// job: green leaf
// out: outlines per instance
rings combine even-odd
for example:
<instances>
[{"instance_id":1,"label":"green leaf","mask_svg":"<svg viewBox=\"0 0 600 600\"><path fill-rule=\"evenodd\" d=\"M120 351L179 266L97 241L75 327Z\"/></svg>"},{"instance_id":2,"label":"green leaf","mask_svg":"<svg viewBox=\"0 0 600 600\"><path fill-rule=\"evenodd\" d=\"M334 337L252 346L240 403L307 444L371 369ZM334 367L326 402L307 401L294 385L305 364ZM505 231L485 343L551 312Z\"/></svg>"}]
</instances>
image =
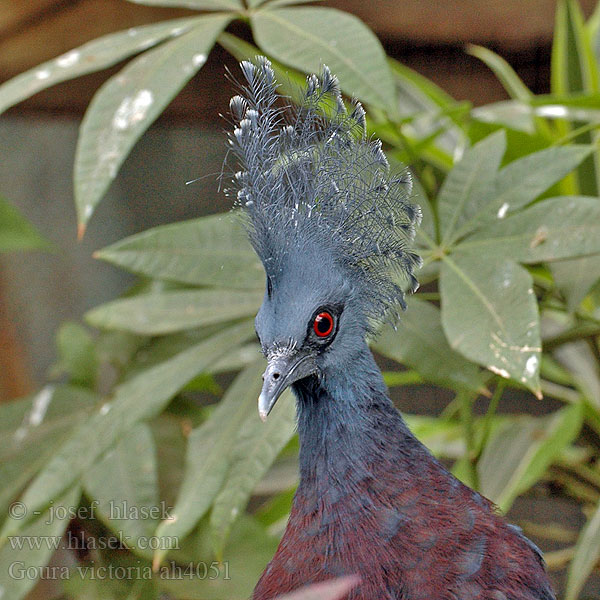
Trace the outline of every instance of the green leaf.
<instances>
[{"instance_id":1,"label":"green leaf","mask_svg":"<svg viewBox=\"0 0 600 600\"><path fill-rule=\"evenodd\" d=\"M476 45L468 45L467 52L483 61L494 73L505 89L512 98L526 102L534 95L529 89L523 82L514 70L502 57L490 50L484 47Z\"/></svg>"},{"instance_id":2,"label":"green leaf","mask_svg":"<svg viewBox=\"0 0 600 600\"><path fill-rule=\"evenodd\" d=\"M441 325L440 312L433 304L419 300L417 296L408 298L408 308L395 328L386 327L372 345L377 352L415 369L427 380L446 387L462 389L479 393L485 386L485 377L475 365L469 362L460 354L452 350L448 344Z\"/></svg>"},{"instance_id":3,"label":"green leaf","mask_svg":"<svg viewBox=\"0 0 600 600\"><path fill-rule=\"evenodd\" d=\"M0 86L0 113L42 90L64 81L107 68L118 63L132 55L147 49L170 37L177 37L199 22L199 17L188 17L129 29L100 37L17 76Z\"/></svg>"},{"instance_id":4,"label":"green leaf","mask_svg":"<svg viewBox=\"0 0 600 600\"><path fill-rule=\"evenodd\" d=\"M591 574L600 557L600 502L596 507L594 512L582 530L578 538L573 558L569 566L567 579L565 596L566 600L577 600L582 589L586 581Z\"/></svg>"},{"instance_id":5,"label":"green leaf","mask_svg":"<svg viewBox=\"0 0 600 600\"><path fill-rule=\"evenodd\" d=\"M231 458L231 467L221 490L215 499L210 521L217 557L221 554L233 523L244 509L256 485L260 481L294 433L296 412L291 392L287 390L282 396L265 423L261 423L256 410L245 421L237 436Z\"/></svg>"},{"instance_id":6,"label":"green leaf","mask_svg":"<svg viewBox=\"0 0 600 600\"><path fill-rule=\"evenodd\" d=\"M144 5L188 8L194 10L230 10L235 11L244 9L241 0L127 0L130 2Z\"/></svg>"},{"instance_id":7,"label":"green leaf","mask_svg":"<svg viewBox=\"0 0 600 600\"><path fill-rule=\"evenodd\" d=\"M505 219L501 219L467 238L460 244L460 250L484 256L502 256L524 263L534 263L551 261L600 253L600 203L597 198L572 196L565 196L544 200L527 209Z\"/></svg>"},{"instance_id":8,"label":"green leaf","mask_svg":"<svg viewBox=\"0 0 600 600\"><path fill-rule=\"evenodd\" d=\"M553 94L562 94L566 95L571 92L588 91L598 91L597 70L590 42L584 26L583 17L580 6L572 0L560 0L557 4L555 32L552 50L551 71L551 86Z\"/></svg>"},{"instance_id":9,"label":"green leaf","mask_svg":"<svg viewBox=\"0 0 600 600\"><path fill-rule=\"evenodd\" d=\"M287 522L297 487L295 484L292 488L279 493L260 505L260 506L254 514L261 524L272 529L273 525L277 526L282 522Z\"/></svg>"},{"instance_id":10,"label":"green leaf","mask_svg":"<svg viewBox=\"0 0 600 600\"><path fill-rule=\"evenodd\" d=\"M563 345L554 351L555 357L568 369L575 380L576 384L591 405L598 411L600 411L600 369L596 359L588 344L584 341L579 341L572 343Z\"/></svg>"},{"instance_id":11,"label":"green leaf","mask_svg":"<svg viewBox=\"0 0 600 600\"><path fill-rule=\"evenodd\" d=\"M557 3L555 33L553 42L551 64L551 89L554 94L567 96L575 92L586 92L595 93L599 92L598 68L588 31L586 30L582 10L575 0L562 0ZM589 157L580 167L575 175L570 178L570 189L564 191L578 192L588 195L598 195L597 166L593 157ZM558 121L556 125L559 133L565 136L570 132L571 126L565 122ZM593 142L590 132L577 136L576 141L583 143Z\"/></svg>"},{"instance_id":12,"label":"green leaf","mask_svg":"<svg viewBox=\"0 0 600 600\"><path fill-rule=\"evenodd\" d=\"M477 465L480 483L480 491L489 498L504 512L508 510L517 496L523 493L538 481L554 461L579 433L583 420L582 405L574 405L563 409L548 417L536 418L527 417L517 418L498 429L487 444Z\"/></svg>"},{"instance_id":13,"label":"green leaf","mask_svg":"<svg viewBox=\"0 0 600 600\"><path fill-rule=\"evenodd\" d=\"M50 509L40 514L24 529L20 535L12 537L7 545L0 549L0 597L12 600L20 600L25 597L30 589L36 584L38 577L33 577L27 573L41 574L44 567L58 548L54 547L55 543L59 547L64 546L61 542L62 536L69 522L68 518L64 519L58 518L64 510L67 515L75 509L79 503L80 493L79 487L75 486L56 500Z\"/></svg>"},{"instance_id":14,"label":"green leaf","mask_svg":"<svg viewBox=\"0 0 600 600\"><path fill-rule=\"evenodd\" d=\"M223 484L230 464L230 455L236 442L238 431L246 420L257 412L256 403L261 387L261 375L264 370L264 361L255 362L238 375L209 419L191 433L188 439L185 476L175 505L171 512L171 519L162 521L156 532L157 536L163 538L175 537L182 538L192 530L208 510ZM155 553L155 565L160 563L167 552L159 551Z\"/></svg>"},{"instance_id":15,"label":"green leaf","mask_svg":"<svg viewBox=\"0 0 600 600\"><path fill-rule=\"evenodd\" d=\"M70 417L77 410L84 411L89 410L93 405L96 399L95 395L85 389L64 385L47 385L38 392L30 397L0 404L0 456L1 462L13 460L20 449L29 444L41 444L44 436L49 433L55 428L61 428L61 420Z\"/></svg>"},{"instance_id":16,"label":"green leaf","mask_svg":"<svg viewBox=\"0 0 600 600\"><path fill-rule=\"evenodd\" d=\"M199 373L205 370L233 347L255 335L252 322L244 322L224 330L159 365L137 375L116 388L112 400L106 402L82 425L75 430L25 492L23 501L31 511L44 510L52 500L58 496L91 467L99 457L130 431L135 424L154 417L166 406L177 391ZM0 535L0 546L6 543L6 536L14 534L27 525L27 521L8 519Z\"/></svg>"},{"instance_id":17,"label":"green leaf","mask_svg":"<svg viewBox=\"0 0 600 600\"><path fill-rule=\"evenodd\" d=\"M210 367L209 372L215 374L232 371L239 370L246 367L256 359L256 357L260 355L261 350L259 344L255 343L251 343L240 346L217 361Z\"/></svg>"},{"instance_id":18,"label":"green leaf","mask_svg":"<svg viewBox=\"0 0 600 600\"><path fill-rule=\"evenodd\" d=\"M4 520L9 504L50 458L71 431L89 415L97 398L87 390L59 384L59 386L46 386L31 398L0 404L0 480L3 484L0 488L0 522Z\"/></svg>"},{"instance_id":19,"label":"green leaf","mask_svg":"<svg viewBox=\"0 0 600 600\"><path fill-rule=\"evenodd\" d=\"M128 567L122 564L107 564L103 561L94 561L94 569L84 566L79 566L79 570L72 569L69 578L62 580L61 584L66 596L60 596L61 600L159 600L156 590L154 581L148 577L135 579L131 581L113 578L98 578L98 573L110 573L110 567ZM127 565L136 568L142 573L143 565L139 562L135 565Z\"/></svg>"},{"instance_id":20,"label":"green leaf","mask_svg":"<svg viewBox=\"0 0 600 600\"><path fill-rule=\"evenodd\" d=\"M465 455L466 448L463 425L457 421L434 417L428 417L421 415L416 415L403 413L403 417L413 434L437 457L441 457L456 460Z\"/></svg>"},{"instance_id":21,"label":"green leaf","mask_svg":"<svg viewBox=\"0 0 600 600\"><path fill-rule=\"evenodd\" d=\"M567 96L561 95L539 95L532 99L530 109L534 114L550 119L564 119L572 121L589 121L596 122L600 121L600 109L598 108L600 101L600 94L596 93L571 93Z\"/></svg>"},{"instance_id":22,"label":"green leaf","mask_svg":"<svg viewBox=\"0 0 600 600\"><path fill-rule=\"evenodd\" d=\"M268 9L276 7L292 5L297 4L303 4L307 3L311 1L323 1L321 0L246 0L246 3L249 8L256 8L267 3L268 3Z\"/></svg>"},{"instance_id":23,"label":"green leaf","mask_svg":"<svg viewBox=\"0 0 600 600\"><path fill-rule=\"evenodd\" d=\"M259 259L252 250L239 220L230 214L225 213L153 228L120 241L96 253L96 257L141 275L195 285L203 285L242 289L246 288L258 290L264 289L264 272Z\"/></svg>"},{"instance_id":24,"label":"green leaf","mask_svg":"<svg viewBox=\"0 0 600 600\"><path fill-rule=\"evenodd\" d=\"M474 108L471 112L472 117L482 122L501 126L524 132L532 136L535 133L534 110L530 105L519 101L510 100L497 102Z\"/></svg>"},{"instance_id":25,"label":"green leaf","mask_svg":"<svg viewBox=\"0 0 600 600\"><path fill-rule=\"evenodd\" d=\"M396 82L406 94L412 98L415 103L413 106L413 112L425 110L431 110L432 103L440 108L445 109L457 103L451 96L429 79L394 59L388 57L388 61L395 76Z\"/></svg>"},{"instance_id":26,"label":"green leaf","mask_svg":"<svg viewBox=\"0 0 600 600\"><path fill-rule=\"evenodd\" d=\"M219 324L180 332L153 339L150 343L146 343L142 352L138 352L127 365L126 378L132 377L149 368L157 365L167 360L197 344L201 341L224 329L229 324ZM205 369L207 370L198 376L206 382L206 376L224 372L238 370L255 361L260 352L260 346L256 343L245 343L232 348L223 356L219 358ZM196 378L189 383L193 386Z\"/></svg>"},{"instance_id":27,"label":"green leaf","mask_svg":"<svg viewBox=\"0 0 600 600\"><path fill-rule=\"evenodd\" d=\"M79 226L81 235L96 206L106 191L121 165L139 138L189 80L203 65L217 37L230 21L232 17L228 15L209 15L197 19L193 27L178 38L165 43L135 59L103 85L93 98L82 122L76 153L74 175L75 195Z\"/></svg>"},{"instance_id":28,"label":"green leaf","mask_svg":"<svg viewBox=\"0 0 600 600\"><path fill-rule=\"evenodd\" d=\"M453 238L454 232L476 211L481 196L494 179L500 166L502 158L506 149L506 137L504 131L500 131L489 136L466 151L462 158L451 171L445 179L438 196L438 212L443 245Z\"/></svg>"},{"instance_id":29,"label":"green leaf","mask_svg":"<svg viewBox=\"0 0 600 600\"><path fill-rule=\"evenodd\" d=\"M6 201L0 197L0 252L23 250L49 249L49 242L43 238L31 224L21 215L19 211Z\"/></svg>"},{"instance_id":30,"label":"green leaf","mask_svg":"<svg viewBox=\"0 0 600 600\"><path fill-rule=\"evenodd\" d=\"M571 260L560 261L552 264L551 269L557 286L566 297L568 306L570 311L575 311L581 302L588 293L592 287L600 278L600 256L589 257Z\"/></svg>"},{"instance_id":31,"label":"green leaf","mask_svg":"<svg viewBox=\"0 0 600 600\"><path fill-rule=\"evenodd\" d=\"M253 587L275 552L278 542L277 538L268 535L265 529L255 519L243 514L234 527L230 540L224 551L224 563L208 562L207 566L217 565L221 572L216 579L193 577L168 576L170 565L163 566L167 575L158 578L158 585L168 593L168 597L189 600L246 600L251 597ZM193 541L200 547L197 556L204 558L212 555L208 542L210 537L207 522L203 521L193 537Z\"/></svg>"},{"instance_id":32,"label":"green leaf","mask_svg":"<svg viewBox=\"0 0 600 600\"><path fill-rule=\"evenodd\" d=\"M263 293L256 291L210 290L177 291L153 294L146 294L110 302L94 309L86 314L86 320L95 327L110 329L118 329L146 335L159 335L196 327L229 321L254 314L262 303Z\"/></svg>"},{"instance_id":33,"label":"green leaf","mask_svg":"<svg viewBox=\"0 0 600 600\"><path fill-rule=\"evenodd\" d=\"M186 431L182 424L182 418L169 412L163 412L155 419L150 422L155 445L159 450L157 454L157 462L159 493L160 499L164 501L168 507L173 507L184 476L184 466L187 441Z\"/></svg>"},{"instance_id":34,"label":"green leaf","mask_svg":"<svg viewBox=\"0 0 600 600\"><path fill-rule=\"evenodd\" d=\"M159 502L156 450L151 430L147 424L137 423L116 446L107 452L84 474L83 481L84 491L92 500L97 502L94 513L136 554L151 557L153 553L147 544L155 529L158 519L163 518L165 510Z\"/></svg>"},{"instance_id":35,"label":"green leaf","mask_svg":"<svg viewBox=\"0 0 600 600\"><path fill-rule=\"evenodd\" d=\"M534 200L542 193L569 173L583 161L593 151L591 146L571 145L550 148L531 154L510 163L499 172L492 183L480 196L471 214L452 238L456 240L475 229L511 214Z\"/></svg>"},{"instance_id":36,"label":"green leaf","mask_svg":"<svg viewBox=\"0 0 600 600\"><path fill-rule=\"evenodd\" d=\"M269 4L268 8L293 5L298 4L302 4L319 2L324 0L269 0ZM265 0L249 0L250 3L258 1L259 4L263 4Z\"/></svg>"},{"instance_id":37,"label":"green leaf","mask_svg":"<svg viewBox=\"0 0 600 600\"><path fill-rule=\"evenodd\" d=\"M539 378L541 347L538 312L531 276L525 269L511 261L492 255L458 253L450 257L444 257L440 280L442 307L442 323L451 347L478 364L505 378L511 377L529 388L537 395L541 396Z\"/></svg>"},{"instance_id":38,"label":"green leaf","mask_svg":"<svg viewBox=\"0 0 600 600\"><path fill-rule=\"evenodd\" d=\"M422 218L416 237L416 242L423 247L430 248L436 238L436 229L435 218L431 203L419 180L413 176L412 200L420 206Z\"/></svg>"},{"instance_id":39,"label":"green leaf","mask_svg":"<svg viewBox=\"0 0 600 600\"><path fill-rule=\"evenodd\" d=\"M460 120L453 118L452 113L459 105L453 98L428 79L395 60L388 58L395 84L398 108L400 115L411 120L402 130L406 137L415 137L420 140L424 139L438 131L439 133L433 142L439 151L447 154L446 158L452 163L452 157L463 150L466 143L466 136L458 125ZM403 146L401 140L399 146Z\"/></svg>"},{"instance_id":40,"label":"green leaf","mask_svg":"<svg viewBox=\"0 0 600 600\"><path fill-rule=\"evenodd\" d=\"M58 362L52 369L52 376L68 375L72 383L76 383L93 388L96 378L98 366L98 360L94 341L90 333L83 326L75 322L67 321L61 324L57 334L57 347L59 358Z\"/></svg>"},{"instance_id":41,"label":"green leaf","mask_svg":"<svg viewBox=\"0 0 600 600\"><path fill-rule=\"evenodd\" d=\"M267 8L251 15L252 30L258 46L264 51L284 63L306 72L318 72L325 63L339 79L341 89L349 95L354 95L365 102L386 110L392 114L396 112L393 81L382 46L370 29L355 16L331 8L315 7L284 8L271 10Z\"/></svg>"},{"instance_id":42,"label":"green leaf","mask_svg":"<svg viewBox=\"0 0 600 600\"><path fill-rule=\"evenodd\" d=\"M564 94L540 94L531 99L531 106L535 108L547 106L559 105L567 107L589 109L597 112L600 98L600 93L596 92L576 92Z\"/></svg>"},{"instance_id":43,"label":"green leaf","mask_svg":"<svg viewBox=\"0 0 600 600\"><path fill-rule=\"evenodd\" d=\"M599 40L598 38L598 34L600 30L600 3L597 3L595 8L593 12L588 19L585 25L587 32L589 36L592 47L596 52L596 56L599 56L598 49L599 49L598 44Z\"/></svg>"}]
</instances>

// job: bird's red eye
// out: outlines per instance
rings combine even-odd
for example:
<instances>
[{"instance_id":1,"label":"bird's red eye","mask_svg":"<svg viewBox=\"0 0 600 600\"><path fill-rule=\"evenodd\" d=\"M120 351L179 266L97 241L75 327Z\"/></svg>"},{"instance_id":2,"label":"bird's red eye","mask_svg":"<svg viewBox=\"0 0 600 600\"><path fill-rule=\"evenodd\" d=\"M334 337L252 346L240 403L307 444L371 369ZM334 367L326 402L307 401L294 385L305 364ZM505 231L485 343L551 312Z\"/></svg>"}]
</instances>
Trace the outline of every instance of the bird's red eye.
<instances>
[{"instance_id":1,"label":"bird's red eye","mask_svg":"<svg viewBox=\"0 0 600 600\"><path fill-rule=\"evenodd\" d=\"M323 338L328 336L332 333L334 325L334 321L333 317L330 313L326 312L321 312L316 316L314 321L313 326L314 331L317 336Z\"/></svg>"}]
</instances>

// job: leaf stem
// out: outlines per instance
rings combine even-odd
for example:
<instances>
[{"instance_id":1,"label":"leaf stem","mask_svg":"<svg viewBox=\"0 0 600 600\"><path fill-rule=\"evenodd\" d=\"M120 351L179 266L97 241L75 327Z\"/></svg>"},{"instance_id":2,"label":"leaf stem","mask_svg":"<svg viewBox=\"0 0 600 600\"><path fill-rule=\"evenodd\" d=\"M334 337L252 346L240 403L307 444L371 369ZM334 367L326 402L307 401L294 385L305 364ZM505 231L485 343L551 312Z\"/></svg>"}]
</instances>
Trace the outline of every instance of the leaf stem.
<instances>
[{"instance_id":1,"label":"leaf stem","mask_svg":"<svg viewBox=\"0 0 600 600\"><path fill-rule=\"evenodd\" d=\"M506 385L506 381L503 379L499 379L491 399L490 400L486 414L483 421L483 425L481 437L477 450L477 456L479 457L487 444L490 435L494 417L500 400Z\"/></svg>"},{"instance_id":2,"label":"leaf stem","mask_svg":"<svg viewBox=\"0 0 600 600\"><path fill-rule=\"evenodd\" d=\"M571 404L577 404L581 402L582 398L580 393L572 389L550 381L543 379L541 381L541 389L543 394L565 402Z\"/></svg>"},{"instance_id":3,"label":"leaf stem","mask_svg":"<svg viewBox=\"0 0 600 600\"><path fill-rule=\"evenodd\" d=\"M595 505L600 501L600 492L586 483L581 482L576 478L561 470L553 468L549 475L549 478L558 482L564 489L566 493L579 501L588 502Z\"/></svg>"},{"instance_id":4,"label":"leaf stem","mask_svg":"<svg viewBox=\"0 0 600 600\"><path fill-rule=\"evenodd\" d=\"M544 340L543 344L544 350L550 350L567 343L584 339L592 338L600 334L600 324L592 322L586 322L575 325L574 327L548 339ZM600 362L600 357L597 358Z\"/></svg>"},{"instance_id":5,"label":"leaf stem","mask_svg":"<svg viewBox=\"0 0 600 600\"><path fill-rule=\"evenodd\" d=\"M573 543L577 540L578 532L574 530L566 528L561 525L554 523L545 523L543 524L530 521L521 521L520 524L525 534L529 536L534 536L543 539L563 543Z\"/></svg>"},{"instance_id":6,"label":"leaf stem","mask_svg":"<svg viewBox=\"0 0 600 600\"><path fill-rule=\"evenodd\" d=\"M557 461L559 467L570 470L578 476L599 489L600 491L600 472L598 472L586 465L564 459L566 458L559 457Z\"/></svg>"},{"instance_id":7,"label":"leaf stem","mask_svg":"<svg viewBox=\"0 0 600 600\"><path fill-rule=\"evenodd\" d=\"M563 569L572 559L575 553L575 546L571 546L563 549L544 553L544 558L548 570L554 571Z\"/></svg>"},{"instance_id":8,"label":"leaf stem","mask_svg":"<svg viewBox=\"0 0 600 600\"><path fill-rule=\"evenodd\" d=\"M479 489L479 480L476 467L477 451L475 440L472 408L474 399L472 395L466 392L459 392L461 421L462 421L467 450L467 462L470 473L470 479L473 483L475 489Z\"/></svg>"},{"instance_id":9,"label":"leaf stem","mask_svg":"<svg viewBox=\"0 0 600 600\"><path fill-rule=\"evenodd\" d=\"M600 410L596 406L591 404L588 399L584 398L585 419L589 427L593 429L598 436L600 436Z\"/></svg>"}]
</instances>

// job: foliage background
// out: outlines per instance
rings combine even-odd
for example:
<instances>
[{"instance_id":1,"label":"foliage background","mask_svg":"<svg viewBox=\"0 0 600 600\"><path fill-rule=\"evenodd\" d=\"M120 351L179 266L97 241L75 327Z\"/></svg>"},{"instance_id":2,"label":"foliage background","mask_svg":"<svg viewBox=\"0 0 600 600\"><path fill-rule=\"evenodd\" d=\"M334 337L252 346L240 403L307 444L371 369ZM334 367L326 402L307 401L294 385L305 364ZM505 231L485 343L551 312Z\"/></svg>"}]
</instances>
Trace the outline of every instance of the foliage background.
<instances>
[{"instance_id":1,"label":"foliage background","mask_svg":"<svg viewBox=\"0 0 600 600\"><path fill-rule=\"evenodd\" d=\"M596 130L600 112L597 45L600 11L585 22L576 1L557 2L550 95L534 96L505 61L487 49L474 46L468 50L487 64L503 84L512 100L476 108L455 100L427 80L387 57L374 35L356 18L329 8L297 5L294 1L181 0L144 3L180 5L215 12L114 34L47 63L0 86L0 111L51 84L134 57L96 93L81 126L74 168L75 198L80 236L134 143L205 61L216 41L239 60L263 52L271 56L286 90L293 95L303 72L317 71L323 61L339 76L343 91L365 102L371 131L383 139L391 162L409 164L420 180L415 193L425 215L418 242L425 260L421 292L415 296L397 330L387 329L373 342L391 387L435 385L448 391L450 401L439 418L406 415L415 433L463 479L508 511L518 496L576 499L587 519L579 533L543 520L525 524L528 533L562 545L547 556L551 567L568 567L564 597L578 598L600 555L600 374L598 287L600 240ZM77 554L79 564L153 567L157 575L150 580L123 581L70 577L60 592L66 598L151 598L166 593L175 598L244 598L275 549L293 493L296 449L292 401L282 402L264 427L257 419L255 404L262 369L250 322L262 295L262 271L233 218L223 214L151 229L101 250L95 256L140 276L125 296L89 311L86 325L66 322L57 333L58 360L47 386L32 397L1 406L0 591L10 598L22 598L36 581L11 577L7 566L16 561L39 567L52 558L50 548L14 550L12 541L25 535L57 536L82 530L88 542ZM4 201L0 206L0 240L5 251L45 247L45 240ZM171 580L160 576L162 565L203 562L220 568L217 579ZM172 506L165 519L110 519L111 501L137 507ZM545 415L507 414L501 408L516 389L523 398L545 395ZM46 522L55 508L96 505L98 518ZM106 552L90 543L123 532L128 546ZM249 26L257 47L223 30L234 20ZM27 508L27 518L9 516L15 499ZM223 373L238 373L223 395ZM147 537L163 543L158 551L143 547ZM180 549L166 551L169 540L178 540Z\"/></svg>"}]
</instances>

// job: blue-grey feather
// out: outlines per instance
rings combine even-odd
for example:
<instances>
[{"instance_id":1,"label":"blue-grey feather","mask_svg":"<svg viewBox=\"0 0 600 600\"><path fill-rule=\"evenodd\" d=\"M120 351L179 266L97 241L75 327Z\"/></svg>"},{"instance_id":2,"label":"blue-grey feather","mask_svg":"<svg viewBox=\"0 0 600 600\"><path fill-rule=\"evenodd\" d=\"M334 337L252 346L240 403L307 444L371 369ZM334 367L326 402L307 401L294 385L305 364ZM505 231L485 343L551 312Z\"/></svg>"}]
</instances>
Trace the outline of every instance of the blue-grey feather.
<instances>
[{"instance_id":1,"label":"blue-grey feather","mask_svg":"<svg viewBox=\"0 0 600 600\"><path fill-rule=\"evenodd\" d=\"M349 113L340 92L337 78L324 66L320 76L308 75L302 103L294 107L280 94L271 65L265 57L256 57L256 65L246 60L240 64L245 81L241 86L241 94L231 99L230 108L235 125L229 142L238 162L230 191L245 216L250 239L269 276L275 281L290 253L310 250L310 260L319 260L319 255L333 258L337 267L356 290L364 316L372 325L394 316L398 306L404 306L404 292L398 280L408 281L408 290L416 290L417 282L414 273L420 264L420 258L411 248L414 231L420 220L420 210L411 200L411 178L407 170L399 176L392 174L380 141L366 138L365 111L357 102Z\"/></svg>"}]
</instances>

